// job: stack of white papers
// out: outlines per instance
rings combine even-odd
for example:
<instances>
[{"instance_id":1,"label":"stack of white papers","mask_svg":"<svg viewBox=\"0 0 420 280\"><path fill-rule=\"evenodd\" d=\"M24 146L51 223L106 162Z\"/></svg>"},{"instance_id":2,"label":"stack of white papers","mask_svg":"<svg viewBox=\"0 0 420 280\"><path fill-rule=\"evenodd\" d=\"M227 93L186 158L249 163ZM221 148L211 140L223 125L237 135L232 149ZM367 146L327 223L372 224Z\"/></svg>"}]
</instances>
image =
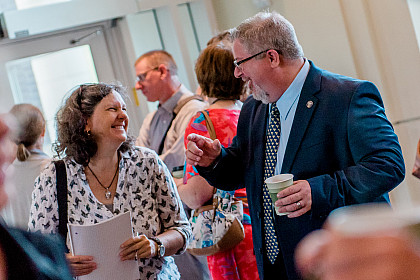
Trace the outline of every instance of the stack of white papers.
<instances>
[{"instance_id":1,"label":"stack of white papers","mask_svg":"<svg viewBox=\"0 0 420 280\"><path fill-rule=\"evenodd\" d=\"M80 276L77 279L84 280L95 280L99 279L104 280L131 280L140 278L137 261L131 260L121 261L119 256L120 250L120 245L133 236L130 211L116 216L111 219L96 224L88 225L72 225L68 224L68 228L70 240L70 244L73 255L86 255L93 256L94 260L97 264L97 269L88 275Z\"/></svg>"}]
</instances>

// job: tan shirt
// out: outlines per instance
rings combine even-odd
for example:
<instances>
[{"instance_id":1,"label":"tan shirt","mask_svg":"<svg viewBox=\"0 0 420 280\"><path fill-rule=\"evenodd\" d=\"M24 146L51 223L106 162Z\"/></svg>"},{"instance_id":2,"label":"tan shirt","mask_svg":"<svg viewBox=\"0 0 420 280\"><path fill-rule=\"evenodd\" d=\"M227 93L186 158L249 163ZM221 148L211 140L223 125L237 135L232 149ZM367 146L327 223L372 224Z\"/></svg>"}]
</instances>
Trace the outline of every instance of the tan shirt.
<instances>
[{"instance_id":1,"label":"tan shirt","mask_svg":"<svg viewBox=\"0 0 420 280\"><path fill-rule=\"evenodd\" d=\"M207 103L196 100L192 100L185 104L173 120L165 138L163 150L160 156L171 172L173 167L184 165L185 159L184 136L185 130L189 122L196 112L203 110L207 107ZM148 114L144 120L139 132L139 135L136 141L136 145L139 146L147 147L158 152L159 147L172 118L172 114L175 107L179 103L184 99L193 95L183 84L178 92L177 92L155 111Z\"/></svg>"}]
</instances>

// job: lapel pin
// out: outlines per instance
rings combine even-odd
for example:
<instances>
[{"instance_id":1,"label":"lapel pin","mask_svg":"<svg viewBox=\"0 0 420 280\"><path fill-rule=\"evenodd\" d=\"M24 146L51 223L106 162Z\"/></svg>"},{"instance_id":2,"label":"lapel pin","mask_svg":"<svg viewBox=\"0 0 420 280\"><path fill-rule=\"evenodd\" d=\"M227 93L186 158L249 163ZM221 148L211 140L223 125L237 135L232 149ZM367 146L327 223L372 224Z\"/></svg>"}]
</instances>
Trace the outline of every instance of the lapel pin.
<instances>
[{"instance_id":1,"label":"lapel pin","mask_svg":"<svg viewBox=\"0 0 420 280\"><path fill-rule=\"evenodd\" d=\"M313 105L314 104L313 101L311 101L311 100L307 102L306 105L307 108L311 108Z\"/></svg>"}]
</instances>

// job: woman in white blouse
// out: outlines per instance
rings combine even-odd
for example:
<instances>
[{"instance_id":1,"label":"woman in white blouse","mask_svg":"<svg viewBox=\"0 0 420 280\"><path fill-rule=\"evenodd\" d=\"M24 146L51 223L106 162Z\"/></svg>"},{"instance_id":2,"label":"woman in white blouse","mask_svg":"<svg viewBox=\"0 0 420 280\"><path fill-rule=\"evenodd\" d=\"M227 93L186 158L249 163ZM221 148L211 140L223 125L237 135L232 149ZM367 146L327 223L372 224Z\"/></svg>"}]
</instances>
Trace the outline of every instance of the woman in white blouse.
<instances>
[{"instance_id":1,"label":"woman in white blouse","mask_svg":"<svg viewBox=\"0 0 420 280\"><path fill-rule=\"evenodd\" d=\"M154 151L145 148L134 147L132 138L127 135L129 121L124 100L126 90L118 85L100 84L84 84L75 89L57 115L58 139L55 148L59 155L65 155L64 160L67 174L68 196L68 224L92 224L109 219L118 214L130 211L132 216L133 232L141 234L124 242L120 254L121 260L132 260L137 258L139 262L140 279L180 279L179 273L171 255L182 253L185 249L191 234L191 230L170 172ZM58 233L58 212L55 167L53 163L46 168L35 182L29 226L30 231L40 231L46 233ZM69 255L68 259L75 276L90 274L97 266L92 256L75 256Z\"/></svg>"}]
</instances>

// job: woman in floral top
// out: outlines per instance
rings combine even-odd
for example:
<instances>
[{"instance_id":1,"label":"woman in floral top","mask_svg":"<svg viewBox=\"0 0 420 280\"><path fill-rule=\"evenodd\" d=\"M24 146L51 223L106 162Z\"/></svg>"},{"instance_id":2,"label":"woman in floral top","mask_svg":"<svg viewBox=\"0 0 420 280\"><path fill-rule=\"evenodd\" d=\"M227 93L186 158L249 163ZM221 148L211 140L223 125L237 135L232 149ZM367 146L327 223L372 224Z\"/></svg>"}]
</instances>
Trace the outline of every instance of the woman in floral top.
<instances>
[{"instance_id":1,"label":"woman in floral top","mask_svg":"<svg viewBox=\"0 0 420 280\"><path fill-rule=\"evenodd\" d=\"M134 147L132 139L127 136L128 120L124 99L125 89L119 86L100 83L82 85L74 90L57 115L58 137L56 148L58 154L65 154L64 162L66 167L68 191L67 203L68 207L68 223L81 225L97 223L111 218L115 215L131 211L133 231L140 234L121 244L120 258L124 261L138 258L140 279L180 279L179 273L171 255L182 253L185 249L191 234L191 229L182 207L174 182L167 168L154 151L145 148ZM58 209L55 165L51 163L36 180L32 198L32 204L28 230L46 233L58 233ZM90 274L98 266L91 256L74 256L69 254L67 258L75 276Z\"/></svg>"},{"instance_id":2,"label":"woman in floral top","mask_svg":"<svg viewBox=\"0 0 420 280\"><path fill-rule=\"evenodd\" d=\"M210 105L207 112L213 124L217 138L223 146L229 146L236 133L237 124L242 103L238 100L244 92L244 82L240 79L236 79L233 74L234 70L233 57L230 47L221 43L208 46L200 55L195 66L196 75L203 94L209 98ZM255 257L253 253L252 230L248 206L244 203L244 218L242 222L245 232L245 239L231 250L208 256L209 269L213 280L259 279ZM186 165L184 185L177 186L182 200L192 209L197 209L213 197L213 187L203 178L198 173L194 166ZM191 120L185 132L185 147L188 143L187 136L193 132L210 138L203 113L199 111ZM246 201L246 191L244 187L235 191L233 195Z\"/></svg>"}]
</instances>

